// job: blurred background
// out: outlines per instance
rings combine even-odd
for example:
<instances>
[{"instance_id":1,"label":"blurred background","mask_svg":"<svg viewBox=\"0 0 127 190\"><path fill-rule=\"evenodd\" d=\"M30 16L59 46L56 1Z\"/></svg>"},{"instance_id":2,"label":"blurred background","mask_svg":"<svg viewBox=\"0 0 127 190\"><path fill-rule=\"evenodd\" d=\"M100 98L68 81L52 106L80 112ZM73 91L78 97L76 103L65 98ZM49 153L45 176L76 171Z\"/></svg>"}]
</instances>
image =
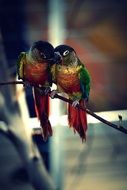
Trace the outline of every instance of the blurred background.
<instances>
[{"instance_id":1,"label":"blurred background","mask_svg":"<svg viewBox=\"0 0 127 190\"><path fill-rule=\"evenodd\" d=\"M54 46L65 43L73 47L82 61L86 66L90 73L92 78L90 96L88 108L104 117L112 122L118 123L118 114L123 115L123 125L127 127L127 86L126 84L127 76L127 5L126 0L118 1L120 0L72 0L11 0L0 0L0 53L1 57L0 60L2 64L1 71L6 72L6 78L0 77L0 81L7 80L16 80L16 62L21 51L27 51L30 46L34 41L41 40L50 41ZM89 190L93 189L104 190L127 190L127 141L126 135L108 127L89 116L88 117L89 126L87 136L87 142L82 144L81 140L67 127L66 114L66 104L53 100L51 102L51 121L54 128L54 136L46 142L43 141L39 132L39 125L35 113L31 88L25 90L19 85L11 87L17 104L17 110L21 112L22 117L33 130L33 138L37 144L45 162L45 165L57 186L61 190ZM5 86L0 89L6 91ZM55 115L52 114L55 107ZM5 97L8 95L5 92Z\"/></svg>"}]
</instances>

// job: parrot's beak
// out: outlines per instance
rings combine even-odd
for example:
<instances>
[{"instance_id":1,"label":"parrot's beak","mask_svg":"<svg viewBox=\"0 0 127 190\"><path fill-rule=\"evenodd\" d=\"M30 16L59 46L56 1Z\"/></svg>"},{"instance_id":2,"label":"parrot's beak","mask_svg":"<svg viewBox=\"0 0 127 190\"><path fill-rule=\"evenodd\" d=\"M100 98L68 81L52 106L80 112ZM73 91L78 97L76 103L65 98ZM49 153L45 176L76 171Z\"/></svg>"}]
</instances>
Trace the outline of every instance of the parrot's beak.
<instances>
[{"instance_id":1,"label":"parrot's beak","mask_svg":"<svg viewBox=\"0 0 127 190\"><path fill-rule=\"evenodd\" d=\"M62 62L62 58L61 55L55 52L54 55L55 56L47 61L51 64L58 64Z\"/></svg>"}]
</instances>

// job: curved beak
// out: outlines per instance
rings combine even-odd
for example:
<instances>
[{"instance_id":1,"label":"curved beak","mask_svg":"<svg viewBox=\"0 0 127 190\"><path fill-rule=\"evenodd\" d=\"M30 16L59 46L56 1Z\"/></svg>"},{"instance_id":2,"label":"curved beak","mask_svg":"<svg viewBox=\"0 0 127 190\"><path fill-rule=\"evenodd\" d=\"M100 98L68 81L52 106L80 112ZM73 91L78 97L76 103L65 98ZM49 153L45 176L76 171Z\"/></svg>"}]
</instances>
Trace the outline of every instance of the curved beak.
<instances>
[{"instance_id":1,"label":"curved beak","mask_svg":"<svg viewBox=\"0 0 127 190\"><path fill-rule=\"evenodd\" d=\"M57 52L55 52L54 55L55 56L50 59L47 61L51 64L58 64L62 62L62 56Z\"/></svg>"}]
</instances>

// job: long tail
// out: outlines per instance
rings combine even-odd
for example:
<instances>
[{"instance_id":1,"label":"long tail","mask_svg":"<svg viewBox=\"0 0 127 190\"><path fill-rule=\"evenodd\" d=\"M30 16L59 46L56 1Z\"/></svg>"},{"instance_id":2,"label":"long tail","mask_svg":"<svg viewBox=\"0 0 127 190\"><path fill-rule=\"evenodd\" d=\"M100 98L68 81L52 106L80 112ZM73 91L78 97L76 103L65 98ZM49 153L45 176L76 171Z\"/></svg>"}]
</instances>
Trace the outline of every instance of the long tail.
<instances>
[{"instance_id":1,"label":"long tail","mask_svg":"<svg viewBox=\"0 0 127 190\"><path fill-rule=\"evenodd\" d=\"M78 133L82 139L83 140L81 141L86 140L87 123L87 119L86 112L81 110L82 109L75 108L71 106L73 105L69 104L68 107L68 118L69 126L72 127L73 127L74 131L74 132L78 132ZM84 100L82 100L81 99L80 104L83 108L85 105L85 104Z\"/></svg>"},{"instance_id":2,"label":"long tail","mask_svg":"<svg viewBox=\"0 0 127 190\"><path fill-rule=\"evenodd\" d=\"M39 118L41 127L42 127L42 135L44 140L48 140L46 139L50 136L52 136L52 129L49 119L49 96L47 95L42 95L38 88L34 87L34 92L35 106L38 118Z\"/></svg>"}]
</instances>

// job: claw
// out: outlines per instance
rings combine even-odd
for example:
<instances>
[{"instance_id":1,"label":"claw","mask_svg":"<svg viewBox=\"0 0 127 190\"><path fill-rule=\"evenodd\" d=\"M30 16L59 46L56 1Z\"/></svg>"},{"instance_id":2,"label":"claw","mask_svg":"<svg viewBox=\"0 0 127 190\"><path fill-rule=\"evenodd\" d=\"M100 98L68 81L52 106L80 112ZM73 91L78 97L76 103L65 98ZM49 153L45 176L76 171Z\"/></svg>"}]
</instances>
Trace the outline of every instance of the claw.
<instances>
[{"instance_id":1,"label":"claw","mask_svg":"<svg viewBox=\"0 0 127 190\"><path fill-rule=\"evenodd\" d=\"M44 91L45 95L46 95L51 91L50 87L46 87Z\"/></svg>"},{"instance_id":2,"label":"claw","mask_svg":"<svg viewBox=\"0 0 127 190\"><path fill-rule=\"evenodd\" d=\"M51 90L50 87L46 87L38 86L40 87L36 87L36 88L40 94L41 95L43 96L48 94Z\"/></svg>"},{"instance_id":3,"label":"claw","mask_svg":"<svg viewBox=\"0 0 127 190\"><path fill-rule=\"evenodd\" d=\"M23 87L24 85L24 88L30 87L31 86L30 82L26 81L22 81L24 82Z\"/></svg>"},{"instance_id":4,"label":"claw","mask_svg":"<svg viewBox=\"0 0 127 190\"><path fill-rule=\"evenodd\" d=\"M56 93L57 95L57 90L52 90L50 94L50 96L52 99L55 98Z\"/></svg>"},{"instance_id":5,"label":"claw","mask_svg":"<svg viewBox=\"0 0 127 190\"><path fill-rule=\"evenodd\" d=\"M79 101L78 100L74 100L76 101L73 101L72 106L75 107L78 105L79 105Z\"/></svg>"}]
</instances>

